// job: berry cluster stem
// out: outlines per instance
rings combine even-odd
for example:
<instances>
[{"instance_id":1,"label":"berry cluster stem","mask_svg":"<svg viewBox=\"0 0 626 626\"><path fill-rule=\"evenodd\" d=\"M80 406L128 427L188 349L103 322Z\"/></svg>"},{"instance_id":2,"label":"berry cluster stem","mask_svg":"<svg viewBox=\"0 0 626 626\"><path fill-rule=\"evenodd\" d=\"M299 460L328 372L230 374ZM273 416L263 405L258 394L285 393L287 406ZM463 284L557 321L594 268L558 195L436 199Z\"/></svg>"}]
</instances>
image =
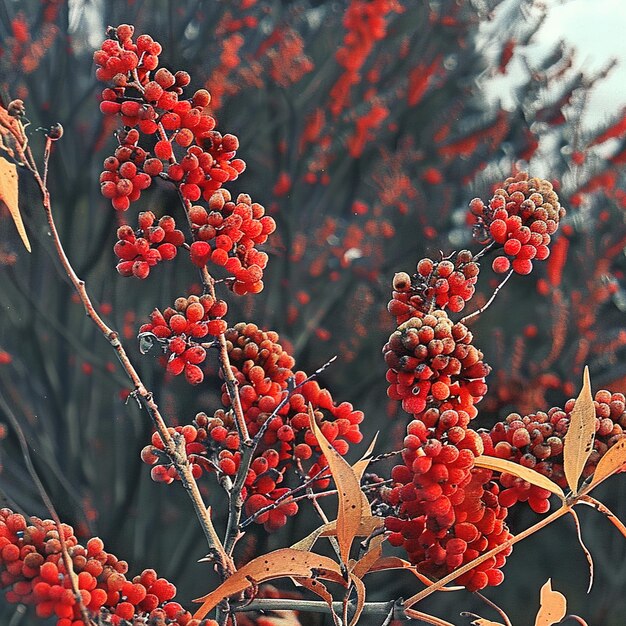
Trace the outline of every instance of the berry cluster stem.
<instances>
[{"instance_id":1,"label":"berry cluster stem","mask_svg":"<svg viewBox=\"0 0 626 626\"><path fill-rule=\"evenodd\" d=\"M130 360L120 340L118 333L107 325L97 312L90 298L83 280L78 277L66 254L58 233L53 213L49 191L37 168L29 147L25 146L24 152L29 156L25 164L33 176L42 194L42 204L45 212L57 255L69 279L76 291L85 309L87 316L92 320L114 349L124 370L134 385L134 395L149 414L164 443L165 450L174 465L191 500L211 551L216 553L221 575L227 576L235 570L232 560L225 551L212 522L208 509L204 503L186 455L184 445L178 445L170 433L151 392L146 387ZM44 154L49 157L52 140L48 137ZM47 170L48 157L45 164Z\"/></svg>"}]
</instances>

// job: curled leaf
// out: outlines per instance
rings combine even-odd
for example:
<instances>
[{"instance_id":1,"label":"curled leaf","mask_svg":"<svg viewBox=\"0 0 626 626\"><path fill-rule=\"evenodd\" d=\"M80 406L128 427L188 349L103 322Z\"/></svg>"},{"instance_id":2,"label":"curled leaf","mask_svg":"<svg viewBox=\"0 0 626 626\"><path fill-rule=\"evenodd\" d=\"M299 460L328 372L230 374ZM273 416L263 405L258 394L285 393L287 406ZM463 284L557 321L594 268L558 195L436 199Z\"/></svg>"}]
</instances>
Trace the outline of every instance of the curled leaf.
<instances>
[{"instance_id":1,"label":"curled leaf","mask_svg":"<svg viewBox=\"0 0 626 626\"><path fill-rule=\"evenodd\" d=\"M329 442L323 434L317 424L311 407L309 405L309 413L310 427L316 438L327 462L337 488L339 503L337 518L337 540L343 562L347 564L352 543L358 531L363 509L363 496L360 486L360 481L353 469Z\"/></svg>"},{"instance_id":2,"label":"curled leaf","mask_svg":"<svg viewBox=\"0 0 626 626\"><path fill-rule=\"evenodd\" d=\"M249 587L270 580L283 577L306 578L317 578L334 581L345 586L346 582L343 577L339 565L330 558L312 553L288 548L283 548L253 559L234 573L212 592L193 601L203 603L193 616L197 619L202 619L222 600L235 594L240 593Z\"/></svg>"},{"instance_id":3,"label":"curled leaf","mask_svg":"<svg viewBox=\"0 0 626 626\"><path fill-rule=\"evenodd\" d=\"M551 585L551 579L547 579L549 580L542 586L540 594L540 607L535 620L535 626L551 626L561 621L565 616L567 611L566 606L566 598L559 592L552 590Z\"/></svg>"},{"instance_id":4,"label":"curled leaf","mask_svg":"<svg viewBox=\"0 0 626 626\"><path fill-rule=\"evenodd\" d=\"M299 585L305 587L324 600L329 607L335 626L342 626L342 622L333 609L333 598L332 596L324 584L318 580L309 578L295 578L294 581Z\"/></svg>"},{"instance_id":5,"label":"curled leaf","mask_svg":"<svg viewBox=\"0 0 626 626\"><path fill-rule=\"evenodd\" d=\"M561 487L542 474L530 468L521 465L512 461L484 455L481 455L475 458L475 465L481 467L495 471L512 474L532 484L547 490L557 495L563 500L565 495Z\"/></svg>"},{"instance_id":6,"label":"curled leaf","mask_svg":"<svg viewBox=\"0 0 626 626\"><path fill-rule=\"evenodd\" d=\"M578 483L583 470L593 448L596 422L595 409L590 384L588 367L586 365L583 377L583 387L576 401L571 413L570 424L564 439L563 454L564 462L563 467L567 482L573 494L578 495Z\"/></svg>"},{"instance_id":7,"label":"curled leaf","mask_svg":"<svg viewBox=\"0 0 626 626\"><path fill-rule=\"evenodd\" d=\"M18 182L17 169L16 165L11 163L4 158L0 156L0 202L5 204L13 220L24 245L28 252L31 252L31 248L22 219L18 203Z\"/></svg>"},{"instance_id":8,"label":"curled leaf","mask_svg":"<svg viewBox=\"0 0 626 626\"><path fill-rule=\"evenodd\" d=\"M584 543L582 536L580 521L576 512L573 508L569 511L573 518L576 528L578 541L584 553L588 563L589 567L589 583L587 593L590 592L593 584L594 576L594 565L593 558L591 553Z\"/></svg>"}]
</instances>

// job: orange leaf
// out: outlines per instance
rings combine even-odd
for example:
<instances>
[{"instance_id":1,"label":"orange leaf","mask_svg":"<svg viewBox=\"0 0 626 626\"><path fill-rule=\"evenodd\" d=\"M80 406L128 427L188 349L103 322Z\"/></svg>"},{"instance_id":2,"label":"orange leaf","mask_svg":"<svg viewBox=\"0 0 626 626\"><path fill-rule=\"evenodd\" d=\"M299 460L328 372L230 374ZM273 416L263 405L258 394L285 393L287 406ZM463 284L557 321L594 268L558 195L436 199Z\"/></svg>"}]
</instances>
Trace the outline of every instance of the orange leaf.
<instances>
[{"instance_id":1,"label":"orange leaf","mask_svg":"<svg viewBox=\"0 0 626 626\"><path fill-rule=\"evenodd\" d=\"M346 582L343 577L339 566L336 562L327 557L290 548L283 548L253 559L234 573L212 592L193 601L203 603L193 616L197 619L203 619L219 602L228 597L242 592L249 587L270 580L283 577L308 578L316 577L337 582L345 586Z\"/></svg>"},{"instance_id":2,"label":"orange leaf","mask_svg":"<svg viewBox=\"0 0 626 626\"><path fill-rule=\"evenodd\" d=\"M545 489L557 495L564 500L565 495L561 487L545 476L534 470L523 466L517 463L507 460L484 455L481 455L475 458L475 465L481 467L495 471L512 474L530 483Z\"/></svg>"},{"instance_id":3,"label":"orange leaf","mask_svg":"<svg viewBox=\"0 0 626 626\"><path fill-rule=\"evenodd\" d=\"M356 626L363 610L364 604L365 604L366 590L365 586L361 579L351 574L350 578L354 586L356 592L357 600L355 610L355 612L350 621L349 626Z\"/></svg>"},{"instance_id":4,"label":"orange leaf","mask_svg":"<svg viewBox=\"0 0 626 626\"><path fill-rule=\"evenodd\" d=\"M317 580L309 578L294 578L296 583L310 590L324 600L330 608L333 619L336 626L341 626L341 621L333 609L333 598L332 596L324 584Z\"/></svg>"},{"instance_id":5,"label":"orange leaf","mask_svg":"<svg viewBox=\"0 0 626 626\"><path fill-rule=\"evenodd\" d=\"M378 435L377 432L368 448L359 461L354 464L352 468L360 483L365 470L369 464L373 450L375 446ZM371 515L371 506L367 497L361 490L362 508L362 515Z\"/></svg>"},{"instance_id":6,"label":"orange leaf","mask_svg":"<svg viewBox=\"0 0 626 626\"><path fill-rule=\"evenodd\" d=\"M569 486L573 494L577 496L579 479L590 454L593 449L596 421L594 404L590 384L588 367L584 366L583 387L572 410L570 424L564 439L563 455L564 459L564 472Z\"/></svg>"},{"instance_id":7,"label":"orange leaf","mask_svg":"<svg viewBox=\"0 0 626 626\"><path fill-rule=\"evenodd\" d=\"M323 537L336 536L337 532L337 524L335 520L319 527L307 536L291 546L294 549L307 551L311 549L319 537ZM384 522L383 517L364 515L360 521L356 536L366 537L370 535L376 530L382 526Z\"/></svg>"},{"instance_id":8,"label":"orange leaf","mask_svg":"<svg viewBox=\"0 0 626 626\"><path fill-rule=\"evenodd\" d=\"M582 493L587 493L597 486L607 478L612 475L626 470L626 439L621 439L608 450L600 460L597 465L591 481L582 491Z\"/></svg>"},{"instance_id":9,"label":"orange leaf","mask_svg":"<svg viewBox=\"0 0 626 626\"><path fill-rule=\"evenodd\" d=\"M587 593L591 591L594 579L594 565L593 558L591 553L584 543L582 536L580 521L576 512L573 508L569 510L574 520L576 528L578 541L583 551L588 562L589 568L589 575L590 575L588 588Z\"/></svg>"},{"instance_id":10,"label":"orange leaf","mask_svg":"<svg viewBox=\"0 0 626 626\"><path fill-rule=\"evenodd\" d=\"M326 459L337 489L339 501L337 520L337 540L339 545L341 557L344 563L348 562L350 549L354 538L359 530L363 508L363 496L361 491L359 479L352 468L327 440L316 423L312 408L309 405L309 414L310 426Z\"/></svg>"},{"instance_id":11,"label":"orange leaf","mask_svg":"<svg viewBox=\"0 0 626 626\"><path fill-rule=\"evenodd\" d=\"M471 622L472 626L504 626L502 623L489 620L483 618L479 618Z\"/></svg>"},{"instance_id":12,"label":"orange leaf","mask_svg":"<svg viewBox=\"0 0 626 626\"><path fill-rule=\"evenodd\" d=\"M28 252L31 252L31 248L20 213L18 202L18 184L17 167L2 157L0 157L0 201L6 205L13 220L24 245Z\"/></svg>"},{"instance_id":13,"label":"orange leaf","mask_svg":"<svg viewBox=\"0 0 626 626\"><path fill-rule=\"evenodd\" d=\"M370 568L378 559L382 557L382 544L386 538L382 534L374 537L370 540L369 549L353 567L351 572L355 577L361 578L368 572Z\"/></svg>"},{"instance_id":14,"label":"orange leaf","mask_svg":"<svg viewBox=\"0 0 626 626\"><path fill-rule=\"evenodd\" d=\"M551 590L551 579L547 579L549 580L542 586L540 596L540 607L535 620L535 626L551 626L561 621L566 614L566 598L559 592Z\"/></svg>"},{"instance_id":15,"label":"orange leaf","mask_svg":"<svg viewBox=\"0 0 626 626\"><path fill-rule=\"evenodd\" d=\"M395 556L380 557L377 561L370 566L367 573L370 573L384 571L395 569L406 569L416 576L419 580L427 586L433 585L433 581L429 579L418 571L416 566L405 560ZM439 590L445 592L450 591L458 591L465 588L462 586L455 586L451 587L443 587Z\"/></svg>"}]
</instances>

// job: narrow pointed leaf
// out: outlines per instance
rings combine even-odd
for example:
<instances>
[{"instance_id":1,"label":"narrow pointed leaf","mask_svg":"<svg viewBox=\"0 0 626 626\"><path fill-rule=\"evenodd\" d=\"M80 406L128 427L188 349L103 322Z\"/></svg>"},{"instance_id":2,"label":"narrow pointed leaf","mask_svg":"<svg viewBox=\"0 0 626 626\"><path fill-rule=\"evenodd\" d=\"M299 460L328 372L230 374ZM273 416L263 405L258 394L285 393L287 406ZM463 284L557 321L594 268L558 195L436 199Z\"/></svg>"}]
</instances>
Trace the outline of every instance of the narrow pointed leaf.
<instances>
[{"instance_id":1,"label":"narrow pointed leaf","mask_svg":"<svg viewBox=\"0 0 626 626\"><path fill-rule=\"evenodd\" d=\"M495 471L512 474L532 484L547 490L557 495L564 500L565 495L561 487L545 476L534 470L523 466L517 463L507 460L484 455L481 455L475 458L475 465L481 467Z\"/></svg>"},{"instance_id":2,"label":"narrow pointed leaf","mask_svg":"<svg viewBox=\"0 0 626 626\"><path fill-rule=\"evenodd\" d=\"M24 245L28 252L31 252L31 248L22 219L18 203L18 182L17 169L16 165L11 163L4 158L0 156L0 201L6 205Z\"/></svg>"},{"instance_id":3,"label":"narrow pointed leaf","mask_svg":"<svg viewBox=\"0 0 626 626\"><path fill-rule=\"evenodd\" d=\"M382 544L386 538L381 534L371 539L368 550L354 566L352 569L352 574L358 578L362 578L368 572L370 568L378 559L382 557Z\"/></svg>"},{"instance_id":4,"label":"narrow pointed leaf","mask_svg":"<svg viewBox=\"0 0 626 626\"><path fill-rule=\"evenodd\" d=\"M427 586L433 585L433 581L429 579L418 571L416 566L405 560L395 556L384 556L380 558L370 566L367 573L372 573L396 569L404 569L409 571L417 577L421 582ZM458 591L465 588L462 586L456 586L448 587L444 586L439 590L444 592L453 591Z\"/></svg>"},{"instance_id":5,"label":"narrow pointed leaf","mask_svg":"<svg viewBox=\"0 0 626 626\"><path fill-rule=\"evenodd\" d=\"M606 506L597 500L589 496L584 496L581 500L585 503L590 505L600 512L619 530L622 535L626 538L626 527L616 515Z\"/></svg>"},{"instance_id":6,"label":"narrow pointed leaf","mask_svg":"<svg viewBox=\"0 0 626 626\"><path fill-rule=\"evenodd\" d=\"M426 613L413 609L405 608L404 612L407 617L429 624L433 626L455 626L449 622Z\"/></svg>"},{"instance_id":7,"label":"narrow pointed leaf","mask_svg":"<svg viewBox=\"0 0 626 626\"><path fill-rule=\"evenodd\" d=\"M361 458L352 466L354 471L354 472L360 481L365 470L369 464L377 439L378 433L377 432L373 439L368 448Z\"/></svg>"},{"instance_id":8,"label":"narrow pointed leaf","mask_svg":"<svg viewBox=\"0 0 626 626\"><path fill-rule=\"evenodd\" d=\"M341 621L333 609L333 598L332 596L326 587L321 581L309 578L296 578L294 581L313 592L326 602L330 609L335 626L342 626Z\"/></svg>"},{"instance_id":9,"label":"narrow pointed leaf","mask_svg":"<svg viewBox=\"0 0 626 626\"><path fill-rule=\"evenodd\" d=\"M302 550L307 551L311 549L319 537L325 537L336 536L337 532L337 525L335 520L319 527L304 538L291 546L292 549ZM383 525L384 521L383 518L376 516L364 515L360 521L356 536L361 537L367 537Z\"/></svg>"},{"instance_id":10,"label":"narrow pointed leaf","mask_svg":"<svg viewBox=\"0 0 626 626\"><path fill-rule=\"evenodd\" d=\"M483 618L479 618L471 622L472 626L504 626L502 623L489 620Z\"/></svg>"},{"instance_id":11,"label":"narrow pointed leaf","mask_svg":"<svg viewBox=\"0 0 626 626\"><path fill-rule=\"evenodd\" d=\"M195 613L194 618L202 619L222 600L235 594L240 593L252 585L283 577L306 578L312 578L316 577L346 585L339 566L336 562L327 557L290 548L283 548L253 559L234 573L212 592L193 601L204 603Z\"/></svg>"},{"instance_id":12,"label":"narrow pointed leaf","mask_svg":"<svg viewBox=\"0 0 626 626\"><path fill-rule=\"evenodd\" d=\"M366 594L366 589L364 584L361 579L351 574L350 577L351 581L354 585L355 590L357 598L355 612L350 621L349 626L356 626L360 617L362 613L365 602Z\"/></svg>"},{"instance_id":13,"label":"narrow pointed leaf","mask_svg":"<svg viewBox=\"0 0 626 626\"><path fill-rule=\"evenodd\" d=\"M591 481L582 491L582 493L587 493L596 487L607 478L617 473L626 471L626 439L621 439L608 450L600 460L597 465Z\"/></svg>"},{"instance_id":14,"label":"narrow pointed leaf","mask_svg":"<svg viewBox=\"0 0 626 626\"><path fill-rule=\"evenodd\" d=\"M339 502L337 518L337 540L340 549L340 553L344 563L348 562L350 549L354 538L358 531L363 509L363 496L360 486L360 481L353 469L329 442L318 427L311 407L309 407L309 414L310 426L326 459L337 489Z\"/></svg>"},{"instance_id":15,"label":"narrow pointed leaf","mask_svg":"<svg viewBox=\"0 0 626 626\"><path fill-rule=\"evenodd\" d=\"M565 616L567 611L566 604L566 598L559 592L552 590L551 585L551 579L547 579L549 580L542 586L540 596L540 607L535 620L535 626L552 626L562 620Z\"/></svg>"},{"instance_id":16,"label":"narrow pointed leaf","mask_svg":"<svg viewBox=\"0 0 626 626\"><path fill-rule=\"evenodd\" d=\"M570 425L564 439L563 455L564 461L564 471L569 487L575 496L578 492L578 483L585 465L593 449L596 422L594 405L591 390L588 367L586 366L584 371L583 382L583 387L576 401L571 413Z\"/></svg>"}]
</instances>

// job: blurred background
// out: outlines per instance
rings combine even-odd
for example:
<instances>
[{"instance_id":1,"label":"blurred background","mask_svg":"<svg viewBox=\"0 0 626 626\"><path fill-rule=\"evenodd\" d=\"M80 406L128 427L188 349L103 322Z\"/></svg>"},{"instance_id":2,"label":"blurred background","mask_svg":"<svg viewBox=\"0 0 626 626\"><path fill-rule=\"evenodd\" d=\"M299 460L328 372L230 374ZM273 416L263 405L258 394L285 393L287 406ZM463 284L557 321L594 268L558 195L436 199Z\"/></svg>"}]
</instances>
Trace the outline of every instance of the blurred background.
<instances>
[{"instance_id":1,"label":"blurred background","mask_svg":"<svg viewBox=\"0 0 626 626\"><path fill-rule=\"evenodd\" d=\"M108 322L123 334L129 352L171 424L188 424L200 409L212 413L219 405L219 385L214 366L199 389L166 376L154 353L139 354L136 332L154 307L164 308L199 286L185 259L157 266L145 282L119 276L115 271L115 229L127 215L118 215L100 194L98 182L103 160L115 149L114 126L98 112L101 86L95 82L92 58L108 25L131 23L163 44L162 66L191 73L191 88L209 88L218 130L237 134L247 171L228 189L248 193L276 219L278 228L265 249L271 255L262 294L229 300L228 323L246 320L279 332L301 369L311 373L335 354L340 358L320 377L337 401L347 400L365 412L365 441L380 430L379 451L396 449L408 418L387 396L381 348L395 327L386 309L394 271L414 272L419 258L478 245L472 242L466 207L473 196L488 200L498 183L519 169L553 180L568 214L551 256L526 277L514 276L492 306L471 325L476 341L493 369L477 421L486 428L512 411L527 413L562 405L577 393L585 363L590 365L593 389L626 390L625 192L626 124L625 64L616 59L626 10L618 0L554 2L481 0L223 1L171 1L3 0L0 4L0 88L3 100L21 97L26 104L34 153L41 154L43 128L59 121L66 130L51 159L50 186L59 229L70 258ZM25 252L8 215L0 216L0 392L24 428L38 469L62 518L73 525L80 537L101 536L108 550L128 561L133 574L151 566L177 585L182 604L208 591L216 582L201 563L205 545L184 490L153 483L138 454L151 435L150 421L128 397L129 386L108 345L85 316L57 262L34 185L24 176L20 182L21 206L34 252ZM508 612L516 626L533 624L540 586L548 579L569 599L569 609L593 624L621 626L626 605L626 541L597 512L581 511L584 539L597 560L594 589L587 597L588 572L571 521L564 519L525 543L508 559L505 584L485 593ZM0 486L12 508L48 517L24 468L14 433L7 427L1 446ZM252 530L241 544L238 559L294 542L314 525L313 515L301 514L275 536ZM470 622L458 614L465 609L496 619L480 601L465 592L430 599L422 608L458 625ZM139 209L182 218L175 194L165 186L154 186L140 198ZM368 599L382 600L416 593L416 579L377 575ZM596 494L621 518L626 520L625 483L615 477ZM485 302L499 283L485 262L476 297L460 317ZM42 622L3 603L0 622L13 626ZM222 528L223 498L218 485L205 478L203 488ZM538 518L523 504L508 515L513 533ZM306 615L302 623L322 623L322 616ZM354 446L350 459L364 451Z\"/></svg>"}]
</instances>

